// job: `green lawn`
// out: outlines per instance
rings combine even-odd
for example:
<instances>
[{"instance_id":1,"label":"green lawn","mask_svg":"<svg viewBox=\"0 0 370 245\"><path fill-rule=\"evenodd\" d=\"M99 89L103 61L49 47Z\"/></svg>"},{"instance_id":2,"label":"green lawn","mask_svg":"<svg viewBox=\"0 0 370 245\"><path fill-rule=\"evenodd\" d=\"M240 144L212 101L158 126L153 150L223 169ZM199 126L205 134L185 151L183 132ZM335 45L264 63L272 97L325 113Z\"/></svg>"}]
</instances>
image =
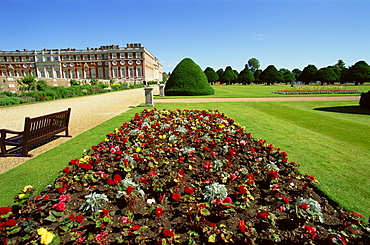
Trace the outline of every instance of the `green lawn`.
<instances>
[{"instance_id":1,"label":"green lawn","mask_svg":"<svg viewBox=\"0 0 370 245\"><path fill-rule=\"evenodd\" d=\"M246 131L251 132L255 138L261 138L288 153L290 161L294 161L301 165L300 172L315 175L319 182L318 187L326 193L332 199L349 210L362 213L366 218L370 218L370 182L368 178L370 174L370 133L370 111L358 109L358 101L330 101L326 102L256 102L206 103L156 103L156 109L217 109L246 127ZM27 184L31 184L39 188L51 183L57 175L57 171L63 169L70 159L80 157L84 149L96 144L103 140L106 133L111 132L144 108L137 107L94 128L39 156L35 157L18 167L0 175L0 205L10 205L12 197Z\"/></svg>"},{"instance_id":2,"label":"green lawn","mask_svg":"<svg viewBox=\"0 0 370 245\"><path fill-rule=\"evenodd\" d=\"M275 94L271 92L279 90L285 90L290 88L290 85L257 85L253 84L251 85L216 85L212 86L215 91L215 95L201 96L181 96L181 98L198 98L196 97L203 98L214 98L235 97L281 97L298 96L296 95L289 95ZM351 85L346 86L348 90L356 90L366 92L370 90L370 84L366 84L357 86ZM334 94L333 95L323 94L318 94L316 95L298 95L301 96L338 96ZM155 97L161 99L169 99L178 98L178 96L168 96L164 97ZM353 95L352 93L347 95ZM339 95L340 96L344 95Z\"/></svg>"}]
</instances>

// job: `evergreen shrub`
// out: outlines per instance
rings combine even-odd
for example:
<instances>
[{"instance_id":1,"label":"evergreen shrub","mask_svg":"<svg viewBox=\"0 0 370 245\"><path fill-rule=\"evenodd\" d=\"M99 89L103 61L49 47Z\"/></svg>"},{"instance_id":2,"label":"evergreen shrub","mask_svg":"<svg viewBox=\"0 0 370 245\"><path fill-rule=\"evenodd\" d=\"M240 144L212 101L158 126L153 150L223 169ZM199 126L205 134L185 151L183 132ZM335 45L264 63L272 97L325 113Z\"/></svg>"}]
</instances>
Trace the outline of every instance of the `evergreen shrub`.
<instances>
[{"instance_id":1,"label":"evergreen shrub","mask_svg":"<svg viewBox=\"0 0 370 245\"><path fill-rule=\"evenodd\" d=\"M206 76L199 66L190 58L185 58L176 66L166 84L165 89L165 94L168 96L184 96L207 95L214 95L214 90L208 82L208 80Z\"/></svg>"},{"instance_id":2,"label":"evergreen shrub","mask_svg":"<svg viewBox=\"0 0 370 245\"><path fill-rule=\"evenodd\" d=\"M359 103L361 108L368 109L370 109L370 90L366 93L362 93L360 99Z\"/></svg>"},{"instance_id":3,"label":"evergreen shrub","mask_svg":"<svg viewBox=\"0 0 370 245\"><path fill-rule=\"evenodd\" d=\"M21 100L17 98L13 97L3 97L5 98L0 98L0 106L4 106L13 105L20 104L21 102Z\"/></svg>"}]
</instances>

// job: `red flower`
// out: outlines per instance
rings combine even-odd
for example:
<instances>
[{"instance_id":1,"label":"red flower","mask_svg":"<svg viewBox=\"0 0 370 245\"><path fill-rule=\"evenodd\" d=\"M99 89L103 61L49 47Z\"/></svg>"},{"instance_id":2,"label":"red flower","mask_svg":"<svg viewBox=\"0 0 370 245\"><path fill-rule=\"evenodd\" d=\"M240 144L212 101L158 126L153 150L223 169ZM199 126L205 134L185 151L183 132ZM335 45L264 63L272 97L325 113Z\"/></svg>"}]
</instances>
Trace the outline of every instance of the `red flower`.
<instances>
[{"instance_id":1,"label":"red flower","mask_svg":"<svg viewBox=\"0 0 370 245\"><path fill-rule=\"evenodd\" d=\"M359 217L357 218L361 218L364 217L360 214L356 212L351 212L350 214L357 216Z\"/></svg>"},{"instance_id":2,"label":"red flower","mask_svg":"<svg viewBox=\"0 0 370 245\"><path fill-rule=\"evenodd\" d=\"M196 188L191 188L190 186L186 186L184 189L184 192L188 194L193 194L195 189Z\"/></svg>"},{"instance_id":3,"label":"red flower","mask_svg":"<svg viewBox=\"0 0 370 245\"><path fill-rule=\"evenodd\" d=\"M314 175L308 175L307 173L304 177L307 179L314 180L315 180L315 179Z\"/></svg>"},{"instance_id":4,"label":"red flower","mask_svg":"<svg viewBox=\"0 0 370 245\"><path fill-rule=\"evenodd\" d=\"M81 214L76 217L76 221L80 224L83 222L84 218L85 217Z\"/></svg>"},{"instance_id":5,"label":"red flower","mask_svg":"<svg viewBox=\"0 0 370 245\"><path fill-rule=\"evenodd\" d=\"M283 200L285 204L289 204L290 202L288 198L286 197L282 197Z\"/></svg>"},{"instance_id":6,"label":"red flower","mask_svg":"<svg viewBox=\"0 0 370 245\"><path fill-rule=\"evenodd\" d=\"M122 179L122 178L119 174L115 174L114 177L114 181L118 184Z\"/></svg>"},{"instance_id":7,"label":"red flower","mask_svg":"<svg viewBox=\"0 0 370 245\"><path fill-rule=\"evenodd\" d=\"M146 183L151 179L149 178L142 178L144 177L140 178L140 180L142 183Z\"/></svg>"},{"instance_id":8,"label":"red flower","mask_svg":"<svg viewBox=\"0 0 370 245\"><path fill-rule=\"evenodd\" d=\"M315 238L317 234L316 233L316 228L311 226L305 225L304 227L308 234L309 234L313 237L310 238L314 239Z\"/></svg>"},{"instance_id":9,"label":"red flower","mask_svg":"<svg viewBox=\"0 0 370 245\"><path fill-rule=\"evenodd\" d=\"M157 217L163 216L162 215L163 213L163 209L161 208L156 208L154 212Z\"/></svg>"},{"instance_id":10,"label":"red flower","mask_svg":"<svg viewBox=\"0 0 370 245\"><path fill-rule=\"evenodd\" d=\"M136 224L131 227L131 229L135 231L141 228L141 226Z\"/></svg>"},{"instance_id":11,"label":"red flower","mask_svg":"<svg viewBox=\"0 0 370 245\"><path fill-rule=\"evenodd\" d=\"M46 196L42 199L45 201L47 201L51 198L50 197L49 195L44 195Z\"/></svg>"},{"instance_id":12,"label":"red flower","mask_svg":"<svg viewBox=\"0 0 370 245\"><path fill-rule=\"evenodd\" d=\"M63 170L67 175L70 171L70 168L68 167L64 168Z\"/></svg>"},{"instance_id":13,"label":"red flower","mask_svg":"<svg viewBox=\"0 0 370 245\"><path fill-rule=\"evenodd\" d=\"M75 219L74 213L73 215L72 213L69 217L70 219L74 221Z\"/></svg>"},{"instance_id":14,"label":"red flower","mask_svg":"<svg viewBox=\"0 0 370 245\"><path fill-rule=\"evenodd\" d=\"M263 211L261 212L257 212L257 217L263 219L267 219L269 214L269 212L267 211Z\"/></svg>"},{"instance_id":15,"label":"red flower","mask_svg":"<svg viewBox=\"0 0 370 245\"><path fill-rule=\"evenodd\" d=\"M109 214L109 210L107 209L102 209L102 213L105 215L108 215Z\"/></svg>"},{"instance_id":16,"label":"red flower","mask_svg":"<svg viewBox=\"0 0 370 245\"><path fill-rule=\"evenodd\" d=\"M246 194L247 192L247 190L246 190L244 185L240 185L238 189L241 194Z\"/></svg>"},{"instance_id":17,"label":"red flower","mask_svg":"<svg viewBox=\"0 0 370 245\"><path fill-rule=\"evenodd\" d=\"M58 188L57 191L61 194L65 192L65 189L62 187Z\"/></svg>"},{"instance_id":18,"label":"red flower","mask_svg":"<svg viewBox=\"0 0 370 245\"><path fill-rule=\"evenodd\" d=\"M133 191L133 188L130 186L129 185L126 189L126 192L128 195L132 193L131 192Z\"/></svg>"},{"instance_id":19,"label":"red flower","mask_svg":"<svg viewBox=\"0 0 370 245\"><path fill-rule=\"evenodd\" d=\"M247 228L245 224L245 221L244 220L240 220L238 224L238 226L241 233L242 231L242 233L246 232Z\"/></svg>"},{"instance_id":20,"label":"red flower","mask_svg":"<svg viewBox=\"0 0 370 245\"><path fill-rule=\"evenodd\" d=\"M306 210L309 209L309 205L307 203L303 203L299 205L299 208L304 209L302 210Z\"/></svg>"},{"instance_id":21,"label":"red flower","mask_svg":"<svg viewBox=\"0 0 370 245\"><path fill-rule=\"evenodd\" d=\"M215 223L209 223L209 226L212 227L216 227L217 224Z\"/></svg>"},{"instance_id":22,"label":"red flower","mask_svg":"<svg viewBox=\"0 0 370 245\"><path fill-rule=\"evenodd\" d=\"M163 234L164 237L171 236L169 237L174 237L175 235L172 231L168 229L164 229Z\"/></svg>"},{"instance_id":23,"label":"red flower","mask_svg":"<svg viewBox=\"0 0 370 245\"><path fill-rule=\"evenodd\" d=\"M171 196L172 199L176 201L179 201L181 197L180 194L176 193L172 193Z\"/></svg>"},{"instance_id":24,"label":"red flower","mask_svg":"<svg viewBox=\"0 0 370 245\"><path fill-rule=\"evenodd\" d=\"M0 207L0 215L4 215L7 214L7 213L12 211L12 209L8 207Z\"/></svg>"},{"instance_id":25,"label":"red flower","mask_svg":"<svg viewBox=\"0 0 370 245\"><path fill-rule=\"evenodd\" d=\"M275 171L271 170L266 174L270 175L271 180L273 180L279 177L279 174Z\"/></svg>"},{"instance_id":26,"label":"red flower","mask_svg":"<svg viewBox=\"0 0 370 245\"><path fill-rule=\"evenodd\" d=\"M6 221L5 224L7 226L15 226L17 223L18 222L14 219L10 219Z\"/></svg>"}]
</instances>

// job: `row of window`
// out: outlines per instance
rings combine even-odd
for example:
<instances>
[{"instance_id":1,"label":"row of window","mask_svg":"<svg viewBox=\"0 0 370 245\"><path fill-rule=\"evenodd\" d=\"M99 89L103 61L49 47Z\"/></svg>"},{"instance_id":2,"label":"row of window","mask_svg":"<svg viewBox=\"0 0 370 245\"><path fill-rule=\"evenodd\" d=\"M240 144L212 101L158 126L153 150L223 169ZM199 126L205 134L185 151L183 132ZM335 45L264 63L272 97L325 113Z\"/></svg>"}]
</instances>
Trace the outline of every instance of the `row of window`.
<instances>
[{"instance_id":1,"label":"row of window","mask_svg":"<svg viewBox=\"0 0 370 245\"><path fill-rule=\"evenodd\" d=\"M61 56L61 60L63 61L70 60L101 60L103 59L103 55L98 54L100 55L74 55L64 56L66 55ZM26 61L34 62L34 57L0 57L0 62L4 62L6 59L6 62L28 62ZM113 59L122 58L126 58L126 53L114 53L110 54L106 54L104 55L104 59L109 60L111 55L112 60ZM58 61L60 60L59 56L44 56L42 57L37 57L37 60L40 61L48 62L53 61ZM134 57L133 53L128 53L127 54L127 58L134 58ZM141 53L137 52L139 53L134 53L135 54L135 58L141 58Z\"/></svg>"},{"instance_id":2,"label":"row of window","mask_svg":"<svg viewBox=\"0 0 370 245\"><path fill-rule=\"evenodd\" d=\"M123 78L130 77L128 78L138 77L142 77L142 72L141 67L130 67L129 66L127 70L123 67L119 69L117 68L113 68L110 73L110 69L105 69L105 75L103 69L98 69L98 77L96 73L96 69L90 69L80 70L82 69L74 70L69 70L71 71L65 70L63 72L63 78L68 78L75 79L73 78L81 79L86 78L108 78L112 77L117 78ZM16 76L18 77L31 75L36 76L36 72L31 70L31 73L27 71L2 71L1 74L3 76ZM40 78L61 78L61 71L46 70L40 70ZM136 75L135 73L136 70Z\"/></svg>"}]
</instances>

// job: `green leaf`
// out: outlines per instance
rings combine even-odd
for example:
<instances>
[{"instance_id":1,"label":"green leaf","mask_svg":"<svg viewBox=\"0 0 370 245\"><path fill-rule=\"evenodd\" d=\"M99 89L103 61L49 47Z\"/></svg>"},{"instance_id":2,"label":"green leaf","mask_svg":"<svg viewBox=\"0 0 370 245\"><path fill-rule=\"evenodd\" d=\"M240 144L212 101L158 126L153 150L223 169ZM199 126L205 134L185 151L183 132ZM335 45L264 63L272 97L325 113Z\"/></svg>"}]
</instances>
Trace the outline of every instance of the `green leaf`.
<instances>
[{"instance_id":1,"label":"green leaf","mask_svg":"<svg viewBox=\"0 0 370 245\"><path fill-rule=\"evenodd\" d=\"M208 239L208 242L215 243L216 241L216 234L211 234Z\"/></svg>"},{"instance_id":2,"label":"green leaf","mask_svg":"<svg viewBox=\"0 0 370 245\"><path fill-rule=\"evenodd\" d=\"M211 214L209 210L205 208L201 209L201 214L205 216L209 216Z\"/></svg>"},{"instance_id":3,"label":"green leaf","mask_svg":"<svg viewBox=\"0 0 370 245\"><path fill-rule=\"evenodd\" d=\"M56 216L52 213L50 213L48 217L45 218L45 220L53 222L56 222L57 221L57 217L54 217Z\"/></svg>"}]
</instances>

